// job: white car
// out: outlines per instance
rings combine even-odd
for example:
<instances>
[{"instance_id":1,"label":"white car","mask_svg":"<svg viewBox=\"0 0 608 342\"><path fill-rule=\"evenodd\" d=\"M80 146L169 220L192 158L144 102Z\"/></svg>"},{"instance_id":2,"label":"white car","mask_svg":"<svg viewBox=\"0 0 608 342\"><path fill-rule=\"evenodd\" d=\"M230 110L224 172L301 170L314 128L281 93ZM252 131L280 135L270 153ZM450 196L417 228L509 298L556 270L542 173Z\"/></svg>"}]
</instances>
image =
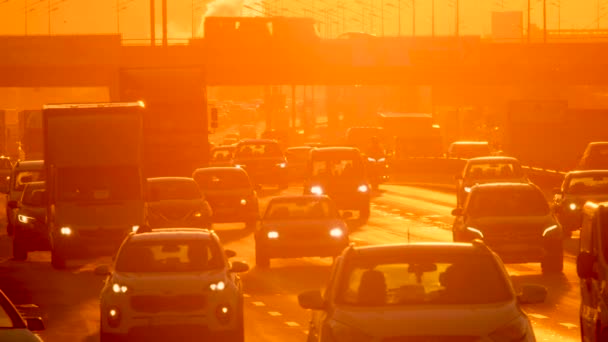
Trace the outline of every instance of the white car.
<instances>
[{"instance_id":1,"label":"white car","mask_svg":"<svg viewBox=\"0 0 608 342\"><path fill-rule=\"evenodd\" d=\"M458 182L457 187L457 207L463 206L473 186L477 184L494 183L528 183L529 179L524 172L518 159L511 157L481 157L469 159L465 165L462 174L456 177Z\"/></svg>"},{"instance_id":2,"label":"white car","mask_svg":"<svg viewBox=\"0 0 608 342\"><path fill-rule=\"evenodd\" d=\"M223 248L215 232L202 229L174 228L150 230L141 228L139 232L130 234L122 244L111 267L101 266L94 271L99 275L108 275L100 296L100 340L104 342L134 336L148 340L166 335L166 340L180 341L193 335L208 336L213 340L224 341L244 341L242 283L238 274L249 269L248 265L237 261L231 262L227 259L237 254Z\"/></svg>"},{"instance_id":3,"label":"white car","mask_svg":"<svg viewBox=\"0 0 608 342\"><path fill-rule=\"evenodd\" d=\"M0 341L7 342L38 342L43 340L33 332L40 331L45 329L44 325L41 319L36 317L28 318L23 318L17 309L3 292L0 289Z\"/></svg>"},{"instance_id":4,"label":"white car","mask_svg":"<svg viewBox=\"0 0 608 342\"><path fill-rule=\"evenodd\" d=\"M444 243L425 243L401 245L385 245L362 247L348 247L334 264L328 287L323 296L319 290L299 294L298 301L303 308L314 309L310 325L308 341L359 342L406 341L536 341L530 321L520 307L521 303L534 303L544 301L547 293L544 287L529 285L524 286L520 295L516 294L506 270L499 257L480 241L468 244Z\"/></svg>"}]
</instances>

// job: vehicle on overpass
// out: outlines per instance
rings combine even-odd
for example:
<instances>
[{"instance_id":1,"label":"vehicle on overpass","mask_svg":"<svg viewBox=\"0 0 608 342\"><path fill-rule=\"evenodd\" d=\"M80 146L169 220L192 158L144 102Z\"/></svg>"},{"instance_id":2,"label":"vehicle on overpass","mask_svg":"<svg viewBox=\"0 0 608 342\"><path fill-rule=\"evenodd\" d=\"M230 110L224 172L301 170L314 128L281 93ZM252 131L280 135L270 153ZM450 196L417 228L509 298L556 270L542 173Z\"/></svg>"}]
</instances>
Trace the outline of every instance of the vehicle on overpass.
<instances>
[{"instance_id":1,"label":"vehicle on overpass","mask_svg":"<svg viewBox=\"0 0 608 342\"><path fill-rule=\"evenodd\" d=\"M564 235L570 237L573 231L577 230L581 227L583 214L583 208L586 202L590 201L596 203L608 201L608 170L585 170L583 171L571 171L565 176L560 188L556 189L553 201L553 209L558 219L564 230Z\"/></svg>"},{"instance_id":2,"label":"vehicle on overpass","mask_svg":"<svg viewBox=\"0 0 608 342\"><path fill-rule=\"evenodd\" d=\"M0 340L10 342L10 341L29 342L40 342L41 340L39 336L35 332L45 330L44 323L40 317L24 317L21 315L16 307L4 293L1 289L0 291L0 315L3 319L0 322Z\"/></svg>"},{"instance_id":3,"label":"vehicle on overpass","mask_svg":"<svg viewBox=\"0 0 608 342\"><path fill-rule=\"evenodd\" d=\"M237 144L233 160L233 165L246 171L253 183L257 186L267 185L268 184L275 185L280 189L286 189L288 186L287 162L279 144L276 140L262 139L254 140L242 140Z\"/></svg>"},{"instance_id":4,"label":"vehicle on overpass","mask_svg":"<svg viewBox=\"0 0 608 342\"><path fill-rule=\"evenodd\" d=\"M47 220L47 196L44 182L33 182L25 185L22 196L18 202L12 202L7 205L16 209L17 219L14 226L13 239L13 256L15 260L26 261L29 251L46 251L50 250L49 238Z\"/></svg>"},{"instance_id":5,"label":"vehicle on overpass","mask_svg":"<svg viewBox=\"0 0 608 342\"><path fill-rule=\"evenodd\" d=\"M478 184L495 183L528 183L529 179L524 172L520 163L516 158L508 157L476 157L468 160L465 165L461 174L456 176L457 184L457 207L463 206L473 186Z\"/></svg>"},{"instance_id":6,"label":"vehicle on overpass","mask_svg":"<svg viewBox=\"0 0 608 342\"><path fill-rule=\"evenodd\" d=\"M577 167L578 170L603 170L608 169L608 142L590 142L587 146L579 163Z\"/></svg>"},{"instance_id":7,"label":"vehicle on overpass","mask_svg":"<svg viewBox=\"0 0 608 342\"><path fill-rule=\"evenodd\" d=\"M259 228L255 233L255 248L256 266L263 268L269 267L271 258L320 257L334 257L340 254L349 243L348 230L347 226L341 217L333 201L328 196L309 195L297 196L290 195L274 197L269 202Z\"/></svg>"},{"instance_id":8,"label":"vehicle on overpass","mask_svg":"<svg viewBox=\"0 0 608 342\"><path fill-rule=\"evenodd\" d=\"M335 260L324 294L317 290L302 293L297 297L301 307L313 310L308 329L308 341L510 341L514 340L531 342L536 340L530 319L520 308L520 304L544 302L548 291L539 285L524 285L520 294L515 292L511 279L498 255L480 241L470 243L423 243L349 247Z\"/></svg>"},{"instance_id":9,"label":"vehicle on overpass","mask_svg":"<svg viewBox=\"0 0 608 342\"><path fill-rule=\"evenodd\" d=\"M541 190L535 185L527 183L490 183L473 186L468 199L463 208L457 208L452 211L455 218L452 230L454 242L467 242L477 239L481 239L507 263L519 263L540 262L543 274L554 274L561 273L563 269L563 247L562 242L563 236L562 227L554 216Z\"/></svg>"},{"instance_id":10,"label":"vehicle on overpass","mask_svg":"<svg viewBox=\"0 0 608 342\"><path fill-rule=\"evenodd\" d=\"M209 167L195 170L192 176L199 186L205 197L212 209L212 221L215 223L244 222L247 229L252 230L256 227L257 222L259 218L259 204L257 194L253 185L246 171L242 169L233 167Z\"/></svg>"},{"instance_id":11,"label":"vehicle on overpass","mask_svg":"<svg viewBox=\"0 0 608 342\"><path fill-rule=\"evenodd\" d=\"M310 153L306 178L303 188L303 194L326 195L332 198L339 210L358 210L360 222L367 222L370 215L370 183L368 178L364 160L359 150L353 147L324 147L312 149Z\"/></svg>"},{"instance_id":12,"label":"vehicle on overpass","mask_svg":"<svg viewBox=\"0 0 608 342\"><path fill-rule=\"evenodd\" d=\"M187 177L158 177L147 179L147 193L146 197L148 209L147 222L152 228L183 227L202 228L211 228L211 224L212 210L194 179Z\"/></svg>"},{"instance_id":13,"label":"vehicle on overpass","mask_svg":"<svg viewBox=\"0 0 608 342\"><path fill-rule=\"evenodd\" d=\"M133 339L147 341L190 341L194 335L200 340L244 342L243 289L239 273L246 272L249 268L247 264L237 261L228 261L237 253L224 249L216 233L204 229L168 228L162 229L142 230L127 236L116 255L112 267L100 266L94 272L99 275L106 275L107 279L100 295L100 342L129 340Z\"/></svg>"},{"instance_id":14,"label":"vehicle on overpass","mask_svg":"<svg viewBox=\"0 0 608 342\"><path fill-rule=\"evenodd\" d=\"M142 128L144 105L140 102L126 103L67 104L47 105L43 107L44 152L48 194L48 220L51 248L51 262L54 268L65 268L68 259L98 255L113 255L126 235L146 222L145 191L142 151L143 143Z\"/></svg>"}]
</instances>

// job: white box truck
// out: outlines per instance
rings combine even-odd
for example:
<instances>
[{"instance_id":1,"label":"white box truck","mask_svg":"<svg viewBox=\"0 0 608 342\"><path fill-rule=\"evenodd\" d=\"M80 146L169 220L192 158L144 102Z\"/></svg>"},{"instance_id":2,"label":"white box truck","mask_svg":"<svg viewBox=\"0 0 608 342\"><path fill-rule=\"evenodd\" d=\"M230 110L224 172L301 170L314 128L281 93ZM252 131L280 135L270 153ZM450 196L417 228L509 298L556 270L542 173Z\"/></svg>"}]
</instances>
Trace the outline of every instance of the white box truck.
<instances>
[{"instance_id":1,"label":"white box truck","mask_svg":"<svg viewBox=\"0 0 608 342\"><path fill-rule=\"evenodd\" d=\"M65 268L67 260L102 255L113 255L127 234L145 223L145 181L142 170L143 115L144 105L140 101L130 103L76 104L47 105L43 107L43 130L44 156L47 179L48 203L48 226L50 237L53 267L58 269Z\"/></svg>"}]
</instances>

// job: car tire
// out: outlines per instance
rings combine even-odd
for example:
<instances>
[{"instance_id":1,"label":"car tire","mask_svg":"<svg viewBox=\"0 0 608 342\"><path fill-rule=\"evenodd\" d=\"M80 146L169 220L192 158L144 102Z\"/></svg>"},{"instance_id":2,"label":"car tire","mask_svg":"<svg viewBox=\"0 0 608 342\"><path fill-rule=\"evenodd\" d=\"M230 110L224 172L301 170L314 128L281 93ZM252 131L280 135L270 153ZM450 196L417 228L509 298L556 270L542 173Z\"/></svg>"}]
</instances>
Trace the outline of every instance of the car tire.
<instances>
[{"instance_id":1,"label":"car tire","mask_svg":"<svg viewBox=\"0 0 608 342\"><path fill-rule=\"evenodd\" d=\"M270 259L265 252L261 251L260 249L256 248L255 253L256 266L260 268L261 268L265 269L270 267Z\"/></svg>"},{"instance_id":2,"label":"car tire","mask_svg":"<svg viewBox=\"0 0 608 342\"><path fill-rule=\"evenodd\" d=\"M561 248L558 252L552 253L547 255L545 259L541 263L542 273L547 274L557 274L563 272L563 251Z\"/></svg>"},{"instance_id":3,"label":"car tire","mask_svg":"<svg viewBox=\"0 0 608 342\"><path fill-rule=\"evenodd\" d=\"M13 256L14 260L22 261L26 260L28 255L28 251L24 243L23 239L19 234L15 234L13 238Z\"/></svg>"},{"instance_id":4,"label":"car tire","mask_svg":"<svg viewBox=\"0 0 608 342\"><path fill-rule=\"evenodd\" d=\"M66 268L66 259L64 255L63 255L59 252L55 250L51 250L51 264L54 269L56 269L61 270Z\"/></svg>"}]
</instances>

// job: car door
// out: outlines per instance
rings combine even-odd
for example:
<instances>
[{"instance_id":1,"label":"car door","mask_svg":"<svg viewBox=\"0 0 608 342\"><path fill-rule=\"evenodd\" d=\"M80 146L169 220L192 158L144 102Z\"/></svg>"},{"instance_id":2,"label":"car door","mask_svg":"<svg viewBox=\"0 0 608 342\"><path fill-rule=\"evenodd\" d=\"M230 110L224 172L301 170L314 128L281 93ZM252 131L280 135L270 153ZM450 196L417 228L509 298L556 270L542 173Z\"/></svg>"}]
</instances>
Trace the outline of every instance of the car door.
<instances>
[{"instance_id":1,"label":"car door","mask_svg":"<svg viewBox=\"0 0 608 342\"><path fill-rule=\"evenodd\" d=\"M338 275L342 263L343 257L339 255L335 260L325 292L323 294L323 298L327 305L326 310L316 310L312 312L312 317L310 322L309 331L307 342L322 341L321 333L324 325L331 317L331 307L335 304L331 302L335 296Z\"/></svg>"},{"instance_id":2,"label":"car door","mask_svg":"<svg viewBox=\"0 0 608 342\"><path fill-rule=\"evenodd\" d=\"M586 336L595 336L595 330L599 312L598 311L600 303L601 288L606 286L601 284L604 276L599 272L599 279L590 278L582 279L580 284L581 290L581 319L584 326ZM600 260L598 228L598 215L595 215L590 218L591 221L586 226L585 232L581 231L581 250L588 251L593 255L596 261L594 267L595 272L599 271L598 267L604 260Z\"/></svg>"}]
</instances>

